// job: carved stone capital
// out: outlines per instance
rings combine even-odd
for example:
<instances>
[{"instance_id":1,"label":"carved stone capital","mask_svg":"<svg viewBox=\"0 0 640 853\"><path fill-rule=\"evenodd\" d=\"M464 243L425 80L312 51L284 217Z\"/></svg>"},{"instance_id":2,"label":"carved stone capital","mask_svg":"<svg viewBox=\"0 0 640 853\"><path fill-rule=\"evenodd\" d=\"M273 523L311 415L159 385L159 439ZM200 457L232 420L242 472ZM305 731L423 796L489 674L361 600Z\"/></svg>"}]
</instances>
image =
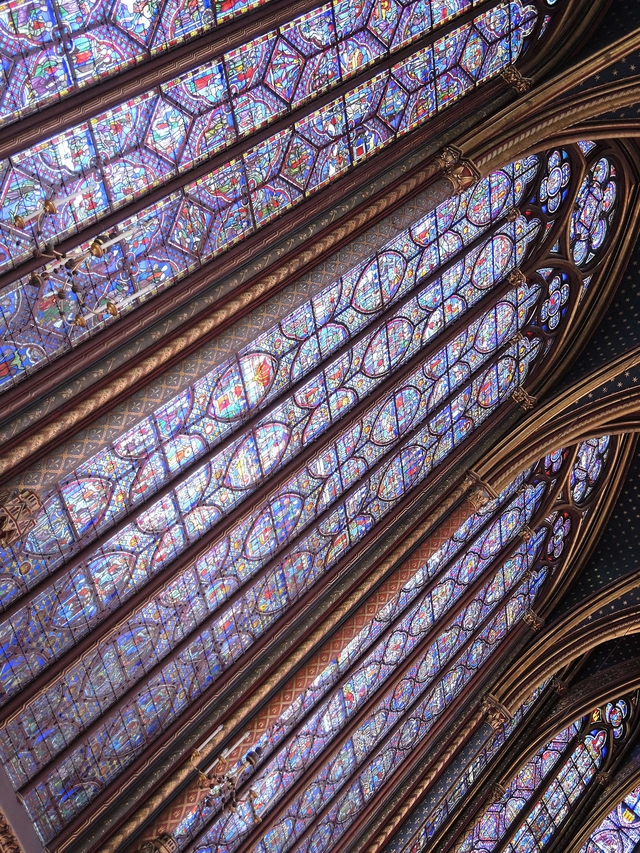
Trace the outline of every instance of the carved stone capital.
<instances>
[{"instance_id":1,"label":"carved stone capital","mask_svg":"<svg viewBox=\"0 0 640 853\"><path fill-rule=\"evenodd\" d=\"M17 490L7 490L0 492L0 544L7 546L11 545L23 538L36 524L35 513L41 508L41 501L35 493L27 489L19 489Z\"/></svg>"},{"instance_id":2,"label":"carved stone capital","mask_svg":"<svg viewBox=\"0 0 640 853\"><path fill-rule=\"evenodd\" d=\"M470 493L467 499L473 508L474 512L478 512L490 502L490 499L483 489L477 489Z\"/></svg>"},{"instance_id":3,"label":"carved stone capital","mask_svg":"<svg viewBox=\"0 0 640 853\"><path fill-rule=\"evenodd\" d=\"M534 535L534 531L527 525L524 525L517 534L525 543L530 542Z\"/></svg>"},{"instance_id":4,"label":"carved stone capital","mask_svg":"<svg viewBox=\"0 0 640 853\"><path fill-rule=\"evenodd\" d=\"M512 64L505 66L501 73L501 77L508 86L519 94L525 94L530 91L533 85L533 79L524 77L518 69Z\"/></svg>"},{"instance_id":5,"label":"carved stone capital","mask_svg":"<svg viewBox=\"0 0 640 853\"><path fill-rule=\"evenodd\" d=\"M498 494L490 484L483 480L481 476L476 473L472 470L467 471L467 481L471 486L475 486L474 491L481 491L487 498L487 500L494 500L498 498Z\"/></svg>"},{"instance_id":6,"label":"carved stone capital","mask_svg":"<svg viewBox=\"0 0 640 853\"><path fill-rule=\"evenodd\" d=\"M528 394L523 388L519 386L513 392L511 396L514 402L526 411L530 410L535 406L536 398Z\"/></svg>"},{"instance_id":7,"label":"carved stone capital","mask_svg":"<svg viewBox=\"0 0 640 853\"><path fill-rule=\"evenodd\" d=\"M550 682L551 689L553 689L560 697L566 695L568 689L566 683L561 679L556 676L553 676Z\"/></svg>"},{"instance_id":8,"label":"carved stone capital","mask_svg":"<svg viewBox=\"0 0 640 853\"><path fill-rule=\"evenodd\" d=\"M535 613L530 607L525 613L523 617L523 621L528 625L536 632L540 631L544 625L544 620Z\"/></svg>"},{"instance_id":9,"label":"carved stone capital","mask_svg":"<svg viewBox=\"0 0 640 853\"><path fill-rule=\"evenodd\" d=\"M514 269L508 276L508 281L510 285L516 286L526 284L527 279L520 269Z\"/></svg>"},{"instance_id":10,"label":"carved stone capital","mask_svg":"<svg viewBox=\"0 0 640 853\"><path fill-rule=\"evenodd\" d=\"M483 699L482 706L482 710L488 724L494 731L498 730L504 725L511 721L511 716L507 710L495 697L488 695Z\"/></svg>"},{"instance_id":11,"label":"carved stone capital","mask_svg":"<svg viewBox=\"0 0 640 853\"><path fill-rule=\"evenodd\" d=\"M473 171L466 162L457 164L445 166L443 170L444 175L449 179L453 186L453 191L457 194L469 188L476 182L477 178Z\"/></svg>"},{"instance_id":12,"label":"carved stone capital","mask_svg":"<svg viewBox=\"0 0 640 853\"><path fill-rule=\"evenodd\" d=\"M462 151L454 146L447 146L436 156L435 160L441 169L445 169L453 166L459 163L462 158Z\"/></svg>"},{"instance_id":13,"label":"carved stone capital","mask_svg":"<svg viewBox=\"0 0 640 853\"><path fill-rule=\"evenodd\" d=\"M162 835L142 843L138 849L139 853L175 853L178 849L178 843L169 833L163 833Z\"/></svg>"},{"instance_id":14,"label":"carved stone capital","mask_svg":"<svg viewBox=\"0 0 640 853\"><path fill-rule=\"evenodd\" d=\"M502 784L498 783L494 783L491 787L489 796L492 803L497 801L504 797L506 793L506 788Z\"/></svg>"},{"instance_id":15,"label":"carved stone capital","mask_svg":"<svg viewBox=\"0 0 640 853\"><path fill-rule=\"evenodd\" d=\"M0 853L24 853L23 848L5 817L3 813L0 810Z\"/></svg>"}]
</instances>

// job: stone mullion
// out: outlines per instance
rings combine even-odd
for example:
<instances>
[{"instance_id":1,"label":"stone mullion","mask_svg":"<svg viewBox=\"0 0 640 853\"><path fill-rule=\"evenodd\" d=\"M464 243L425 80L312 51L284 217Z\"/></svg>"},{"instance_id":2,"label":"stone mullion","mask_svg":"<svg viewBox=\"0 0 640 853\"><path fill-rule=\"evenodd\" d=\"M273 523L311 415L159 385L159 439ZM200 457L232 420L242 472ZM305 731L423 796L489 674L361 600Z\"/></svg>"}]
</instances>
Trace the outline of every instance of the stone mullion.
<instances>
[{"instance_id":1,"label":"stone mullion","mask_svg":"<svg viewBox=\"0 0 640 853\"><path fill-rule=\"evenodd\" d=\"M552 768L546 773L539 784L531 794L520 812L506 830L493 849L492 853L503 853L505 849L519 829L524 824L534 808L541 799L548 786L552 783L564 765L570 758L578 745L583 742L589 730L581 730L576 732L564 748L559 758ZM517 775L517 770L513 778Z\"/></svg>"},{"instance_id":2,"label":"stone mullion","mask_svg":"<svg viewBox=\"0 0 640 853\"><path fill-rule=\"evenodd\" d=\"M499 750L487 767L479 784L469 803L462 802L437 831L435 837L430 840L434 853L450 853L455 845L483 814L485 809L495 800L495 791L506 788L502 780L512 772L513 755L525 753L531 740L531 734L536 730L538 722L542 721L551 709L557 705L558 696L548 689L535 705ZM521 638L520 647L526 644L527 638ZM420 830L415 830L415 838Z\"/></svg>"},{"instance_id":3,"label":"stone mullion","mask_svg":"<svg viewBox=\"0 0 640 853\"><path fill-rule=\"evenodd\" d=\"M415 807L418 797L423 797L430 786L436 781L440 774L444 770L445 762L436 763L435 769L423 776L424 770L420 775L420 790L418 794L410 794L412 801L408 807L404 809L405 814L403 816L405 820L408 815ZM366 849L370 852L372 850L378 850L388 842L391 836L391 832L385 832L384 840L369 847L363 842L352 842L351 839L356 837L359 831L355 826L366 819L362 816L351 829L347 831L347 836L350 844L355 845L354 850L362 850ZM558 486L547 494L541 508L530 523L535 527L540 526L553 503L558 491ZM515 653L510 654L509 649L515 642L518 647L522 646L522 642L521 636L513 633L505 639L505 645L503 647L503 660L506 659L507 663L514 658ZM457 740L453 746L447 748L447 761L449 761L461 747L464 741L468 740L473 734L476 727L473 727L473 731L468 732L463 741ZM368 814L376 813L377 804L385 798L385 788L383 788L366 807ZM410 767L401 774L405 778L413 773ZM512 590L512 594L520 588L521 582ZM535 562L539 565L543 565L545 561L539 559ZM492 612L487 619L491 618L497 613L497 609ZM395 831L398 829L397 823L392 830ZM468 691L465 689L462 695L466 695ZM495 670L495 661L491 671ZM529 627L529 631L537 629ZM511 596L507 596L503 603ZM489 568L484 571L489 573ZM495 566L497 561L491 564ZM477 694L479 688L474 691ZM400 786L405 785L401 781ZM381 818L384 826L384 818ZM384 812L384 805L381 810ZM485 581L488 579L485 575ZM485 663L489 664L490 660Z\"/></svg>"},{"instance_id":4,"label":"stone mullion","mask_svg":"<svg viewBox=\"0 0 640 853\"><path fill-rule=\"evenodd\" d=\"M559 827L545 849L545 853L568 853L572 846L574 840L581 835L585 827L590 822L592 813L597 808L600 795L607 789L616 772L635 745L640 728L640 715L636 706L635 717L625 743L619 745L610 735L609 742L609 755L604 768L598 771L580 798Z\"/></svg>"}]
</instances>

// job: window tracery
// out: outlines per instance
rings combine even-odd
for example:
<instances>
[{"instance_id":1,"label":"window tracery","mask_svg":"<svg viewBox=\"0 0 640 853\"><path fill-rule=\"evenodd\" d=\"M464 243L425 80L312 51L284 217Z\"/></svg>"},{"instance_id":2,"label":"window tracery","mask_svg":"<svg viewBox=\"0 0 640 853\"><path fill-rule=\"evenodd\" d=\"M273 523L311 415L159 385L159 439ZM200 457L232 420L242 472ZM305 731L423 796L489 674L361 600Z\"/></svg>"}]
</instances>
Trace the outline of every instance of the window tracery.
<instances>
[{"instance_id":1,"label":"window tracery","mask_svg":"<svg viewBox=\"0 0 640 853\"><path fill-rule=\"evenodd\" d=\"M635 713L637 698L621 698L601 709L595 709L592 714L573 723L538 751L534 757L519 771L502 796L484 811L481 818L456 848L456 853L466 853L499 849L512 853L523 850L540 853L566 818L572 805L583 796L599 770L609 765L610 754L628 734L630 720Z\"/></svg>"},{"instance_id":2,"label":"window tracery","mask_svg":"<svg viewBox=\"0 0 640 853\"><path fill-rule=\"evenodd\" d=\"M4 342L1 376L5 389L84 341L107 323L172 284L339 177L344 172L453 103L485 79L489 79L519 55L536 22L537 7L512 0L507 8L501 4L478 15L473 25L468 23L268 138L222 166L125 219L108 235L110 246L98 259L92 256L92 239L78 249L90 259L81 263L73 275L71 288L64 259L45 264L0 293ZM4 194L13 200L2 207L12 216L22 214L26 198L30 209L40 206L47 194L60 195L60 213L46 222L43 238L48 245L117 209L180 172L177 154L162 161L161 153L138 151L145 104L135 102L103 137L110 140L104 153L99 150L97 127L67 131L57 144L43 143L44 149L26 153L6 175ZM13 223L3 231L2 256L9 267L31 255L34 238L31 227L20 233ZM173 116L179 148L188 151L185 116L175 106L151 110L147 123L158 113L159 133L169 133L169 118ZM50 161L50 153L59 150L58 162ZM79 292L88 313L82 313ZM81 325L73 319L82 314Z\"/></svg>"}]
</instances>

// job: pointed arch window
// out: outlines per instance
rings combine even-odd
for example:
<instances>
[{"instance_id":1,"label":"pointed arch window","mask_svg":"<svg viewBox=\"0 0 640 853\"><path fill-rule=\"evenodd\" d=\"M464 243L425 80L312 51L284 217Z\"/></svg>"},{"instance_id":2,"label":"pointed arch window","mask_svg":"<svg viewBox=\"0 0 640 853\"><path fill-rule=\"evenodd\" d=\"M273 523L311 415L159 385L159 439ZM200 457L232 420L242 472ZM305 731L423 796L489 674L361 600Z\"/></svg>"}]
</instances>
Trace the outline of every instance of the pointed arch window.
<instances>
[{"instance_id":1,"label":"pointed arch window","mask_svg":"<svg viewBox=\"0 0 640 853\"><path fill-rule=\"evenodd\" d=\"M312 706L309 695L302 695L258 742L260 761L256 778L247 780L236 811L218 816L197 838L195 849L203 853L216 850L222 844L232 852L251 836L252 849L265 853L290 850L330 850L379 789L416 749L428 743L430 730L526 612L548 572L554 572L574 529L567 513L556 511L544 517L558 496L558 482L544 462L512 483L495 503L470 520L464 530L465 548L450 540L404 588L388 608L396 623L318 706ZM180 850L190 843L205 818L219 811L221 801L213 799L192 809L173 834ZM272 817L267 816L306 770L305 782L296 797ZM338 674L333 663L317 680L310 693L326 692ZM536 517L545 519L526 543L518 538L518 532ZM565 481L572 477L566 462L572 454L563 453ZM358 722L342 735L351 718Z\"/></svg>"},{"instance_id":2,"label":"pointed arch window","mask_svg":"<svg viewBox=\"0 0 640 853\"><path fill-rule=\"evenodd\" d=\"M567 818L571 809L593 784L597 774L609 766L613 755L626 740L631 722L637 711L637 695L621 698L570 725L539 751L519 772L500 799L487 808L471 831L456 848L456 853L468 853L478 851L509 853L524 850L541 853Z\"/></svg>"},{"instance_id":3,"label":"pointed arch window","mask_svg":"<svg viewBox=\"0 0 640 853\"><path fill-rule=\"evenodd\" d=\"M571 187L554 215L540 209L540 186L554 168L555 151L541 162L534 157L499 173L441 207L268 333L261 343L168 404L52 493L28 542L12 546L13 579L5 576L0 676L5 702L93 630L98 635L90 648L30 700L27 707L0 730L1 758L45 839L54 837L199 697L312 588L322 583L380 521L399 510L417 487L522 385L565 328L562 321L552 328L541 321L546 272L507 276L524 259L532 270L556 269L546 247L565 226L572 202ZM569 533L570 519L558 516L531 547L494 582L505 591L518 581L518 571L549 538L549 560ZM217 522L268 477L272 485L254 509L230 521L225 532ZM295 410L297 439L280 449L272 425L263 435L256 428L287 421ZM173 561L216 524L216 533L198 558L172 569ZM505 605L487 636L500 636L514 623L511 605ZM213 448L203 465L200 451L178 458L186 439ZM115 631L103 638L98 628L107 613L123 613ZM144 470L152 500L140 506L136 492ZM143 603L127 609L127 599L155 581ZM405 347L394 330L398 320L412 327ZM530 198L523 213L506 216L510 202ZM537 589L531 578L515 597L527 602ZM293 468L283 469L303 448L307 440L317 441ZM95 549L67 565L79 546L93 540ZM109 527L125 502L122 526L109 537ZM569 308L579 299L578 278L572 276ZM284 357L269 367L276 339ZM280 420L260 421L281 407ZM48 547L66 540L67 552ZM103 509L113 505L111 520Z\"/></svg>"},{"instance_id":4,"label":"pointed arch window","mask_svg":"<svg viewBox=\"0 0 640 853\"><path fill-rule=\"evenodd\" d=\"M5 389L74 348L117 317L175 283L343 175L348 170L445 109L517 58L528 43L539 18L537 5L515 0L481 9L473 19L289 125L138 212L127 216L126 205L177 177L212 153L208 146L225 147L240 136L229 105L241 92L225 79L229 88L227 107L210 107L210 118L187 111L187 80L175 80L173 95L157 92L142 96L20 154L5 163L4 190L7 200L0 215L0 268L17 270L38 245L42 250L122 209L123 220L97 241L89 239L77 249L87 257L71 275L65 259L50 261L2 290L0 303L4 347L0 352L0 389ZM34 218L22 230L16 227L16 216L26 217L47 202L52 202L56 212L44 220L40 235ZM259 115L258 104L250 103L246 114Z\"/></svg>"}]
</instances>

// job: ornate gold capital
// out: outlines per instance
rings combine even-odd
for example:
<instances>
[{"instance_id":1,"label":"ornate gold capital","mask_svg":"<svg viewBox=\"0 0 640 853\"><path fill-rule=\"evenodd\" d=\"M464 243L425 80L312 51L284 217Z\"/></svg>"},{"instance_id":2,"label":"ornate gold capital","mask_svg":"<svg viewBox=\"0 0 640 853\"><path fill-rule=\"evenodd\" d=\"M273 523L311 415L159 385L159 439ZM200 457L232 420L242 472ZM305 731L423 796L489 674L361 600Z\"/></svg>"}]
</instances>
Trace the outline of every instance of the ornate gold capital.
<instances>
[{"instance_id":1,"label":"ornate gold capital","mask_svg":"<svg viewBox=\"0 0 640 853\"><path fill-rule=\"evenodd\" d=\"M553 676L550 682L551 689L552 689L560 696L564 696L567 692L567 686L565 682L556 676Z\"/></svg>"},{"instance_id":2,"label":"ornate gold capital","mask_svg":"<svg viewBox=\"0 0 640 853\"><path fill-rule=\"evenodd\" d=\"M501 77L507 85L519 94L524 94L530 91L533 85L533 80L530 78L525 78L517 68L512 64L505 67L501 73Z\"/></svg>"},{"instance_id":3,"label":"ornate gold capital","mask_svg":"<svg viewBox=\"0 0 640 853\"><path fill-rule=\"evenodd\" d=\"M22 846L18 840L3 813L0 810L0 853L24 853Z\"/></svg>"},{"instance_id":4,"label":"ornate gold capital","mask_svg":"<svg viewBox=\"0 0 640 853\"><path fill-rule=\"evenodd\" d=\"M516 286L526 284L527 279L520 269L514 269L508 276L508 281L510 285Z\"/></svg>"},{"instance_id":5,"label":"ornate gold capital","mask_svg":"<svg viewBox=\"0 0 640 853\"><path fill-rule=\"evenodd\" d=\"M505 218L507 222L512 223L516 221L522 214L519 208L513 206L507 213Z\"/></svg>"},{"instance_id":6,"label":"ornate gold capital","mask_svg":"<svg viewBox=\"0 0 640 853\"><path fill-rule=\"evenodd\" d=\"M611 773L604 771L599 771L594 777L594 782L604 787L608 785L611 779Z\"/></svg>"},{"instance_id":7,"label":"ornate gold capital","mask_svg":"<svg viewBox=\"0 0 640 853\"><path fill-rule=\"evenodd\" d=\"M461 163L457 165L449 165L444 167L443 172L445 176L449 179L453 186L453 191L457 194L472 186L477 180L476 176L466 163Z\"/></svg>"},{"instance_id":8,"label":"ornate gold capital","mask_svg":"<svg viewBox=\"0 0 640 853\"><path fill-rule=\"evenodd\" d=\"M535 613L530 607L526 612L523 617L523 621L528 625L536 632L540 631L544 625L544 620Z\"/></svg>"},{"instance_id":9,"label":"ornate gold capital","mask_svg":"<svg viewBox=\"0 0 640 853\"><path fill-rule=\"evenodd\" d=\"M462 151L454 146L447 146L435 157L435 161L442 171L459 163L462 158Z\"/></svg>"},{"instance_id":10,"label":"ornate gold capital","mask_svg":"<svg viewBox=\"0 0 640 853\"><path fill-rule=\"evenodd\" d=\"M534 531L527 525L524 525L517 534L525 543L530 542L534 535Z\"/></svg>"},{"instance_id":11,"label":"ornate gold capital","mask_svg":"<svg viewBox=\"0 0 640 853\"><path fill-rule=\"evenodd\" d=\"M483 699L482 706L483 712L490 727L495 731L499 729L511 720L511 716L506 708L495 698L490 694Z\"/></svg>"},{"instance_id":12,"label":"ornate gold capital","mask_svg":"<svg viewBox=\"0 0 640 853\"><path fill-rule=\"evenodd\" d=\"M513 392L511 396L514 402L520 406L526 411L530 410L535 406L536 398L528 394L522 387L518 386Z\"/></svg>"},{"instance_id":13,"label":"ornate gold capital","mask_svg":"<svg viewBox=\"0 0 640 853\"><path fill-rule=\"evenodd\" d=\"M175 853L178 849L178 843L169 833L163 833L163 834L155 838L146 841L141 844L138 849L139 853Z\"/></svg>"},{"instance_id":14,"label":"ornate gold capital","mask_svg":"<svg viewBox=\"0 0 640 853\"><path fill-rule=\"evenodd\" d=\"M35 525L35 514L41 506L41 501L35 493L27 489L0 492L0 544L7 546L11 545L23 538Z\"/></svg>"},{"instance_id":15,"label":"ornate gold capital","mask_svg":"<svg viewBox=\"0 0 640 853\"><path fill-rule=\"evenodd\" d=\"M478 512L490 502L490 499L483 489L475 489L467 498L472 507L474 512Z\"/></svg>"}]
</instances>

